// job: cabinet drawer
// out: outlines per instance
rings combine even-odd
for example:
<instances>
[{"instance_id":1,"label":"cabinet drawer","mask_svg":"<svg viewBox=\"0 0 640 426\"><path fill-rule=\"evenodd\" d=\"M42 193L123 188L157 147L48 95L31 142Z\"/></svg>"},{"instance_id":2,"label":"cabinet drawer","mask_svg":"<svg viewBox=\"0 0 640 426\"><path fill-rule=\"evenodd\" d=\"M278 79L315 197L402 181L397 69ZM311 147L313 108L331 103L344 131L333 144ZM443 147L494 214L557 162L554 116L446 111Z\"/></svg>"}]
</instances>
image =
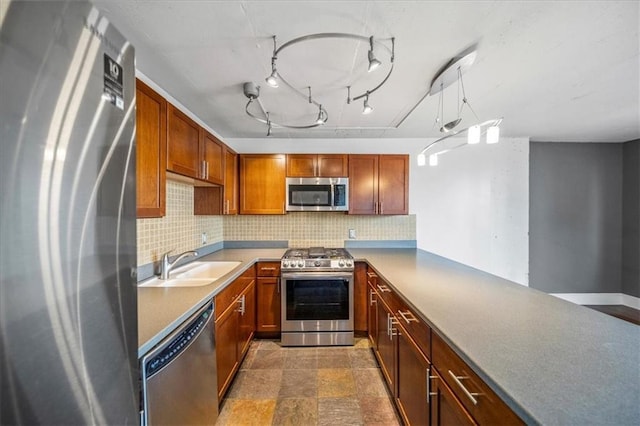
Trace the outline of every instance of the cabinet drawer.
<instances>
[{"instance_id":1,"label":"cabinet drawer","mask_svg":"<svg viewBox=\"0 0 640 426\"><path fill-rule=\"evenodd\" d=\"M280 276L280 262L259 262L257 265L257 276L262 277L275 277Z\"/></svg>"},{"instance_id":2,"label":"cabinet drawer","mask_svg":"<svg viewBox=\"0 0 640 426\"><path fill-rule=\"evenodd\" d=\"M479 424L510 424L524 424L516 415L489 387L480 377L472 371L469 367L437 334L433 332L432 341L432 362L445 382L464 406Z\"/></svg>"},{"instance_id":3,"label":"cabinet drawer","mask_svg":"<svg viewBox=\"0 0 640 426\"><path fill-rule=\"evenodd\" d=\"M255 278L255 271L253 267L251 267L226 287L222 292L215 296L215 309L216 315L215 314L216 321L227 310L234 301Z\"/></svg>"}]
</instances>

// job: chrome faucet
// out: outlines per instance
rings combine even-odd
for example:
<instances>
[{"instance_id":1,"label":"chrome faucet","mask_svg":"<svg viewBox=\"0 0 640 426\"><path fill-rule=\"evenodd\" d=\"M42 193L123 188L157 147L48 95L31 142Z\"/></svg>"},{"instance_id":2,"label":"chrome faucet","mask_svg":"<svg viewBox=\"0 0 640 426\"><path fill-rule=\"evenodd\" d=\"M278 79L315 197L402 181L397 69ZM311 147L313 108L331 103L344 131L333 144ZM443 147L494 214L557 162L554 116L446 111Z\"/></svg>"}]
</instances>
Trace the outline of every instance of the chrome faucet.
<instances>
[{"instance_id":1,"label":"chrome faucet","mask_svg":"<svg viewBox=\"0 0 640 426\"><path fill-rule=\"evenodd\" d=\"M196 256L198 255L197 251L187 251L177 256L173 261L174 262L169 261L169 253L171 253L171 249L170 251L163 254L160 266L160 279L165 280L169 279L170 275L169 276L170 272L177 263L177 262L186 257L192 256Z\"/></svg>"}]
</instances>

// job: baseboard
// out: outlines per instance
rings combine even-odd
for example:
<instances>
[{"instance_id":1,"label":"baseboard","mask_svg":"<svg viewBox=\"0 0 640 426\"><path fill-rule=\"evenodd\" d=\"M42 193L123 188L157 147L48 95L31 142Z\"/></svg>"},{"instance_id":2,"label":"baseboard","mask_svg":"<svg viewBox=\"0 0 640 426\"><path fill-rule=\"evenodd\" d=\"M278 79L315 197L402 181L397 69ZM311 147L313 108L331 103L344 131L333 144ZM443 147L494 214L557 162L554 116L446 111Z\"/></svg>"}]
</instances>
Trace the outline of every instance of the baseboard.
<instances>
[{"instance_id":1,"label":"baseboard","mask_svg":"<svg viewBox=\"0 0 640 426\"><path fill-rule=\"evenodd\" d=\"M577 304L584 305L623 305L640 310L640 298L621 293L549 293L552 295Z\"/></svg>"}]
</instances>

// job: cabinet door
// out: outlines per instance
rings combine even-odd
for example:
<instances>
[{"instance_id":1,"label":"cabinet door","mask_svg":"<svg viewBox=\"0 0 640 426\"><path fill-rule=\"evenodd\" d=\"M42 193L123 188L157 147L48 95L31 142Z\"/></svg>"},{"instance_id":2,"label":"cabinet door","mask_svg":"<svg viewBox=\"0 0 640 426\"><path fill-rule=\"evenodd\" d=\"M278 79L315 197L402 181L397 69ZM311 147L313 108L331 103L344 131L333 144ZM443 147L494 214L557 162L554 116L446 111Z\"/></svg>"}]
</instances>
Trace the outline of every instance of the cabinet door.
<instances>
[{"instance_id":1,"label":"cabinet door","mask_svg":"<svg viewBox=\"0 0 640 426\"><path fill-rule=\"evenodd\" d=\"M257 332L270 333L280 333L281 329L281 304L280 281L279 277L258 277L257 282Z\"/></svg>"},{"instance_id":2,"label":"cabinet door","mask_svg":"<svg viewBox=\"0 0 640 426\"><path fill-rule=\"evenodd\" d=\"M357 332L365 332L367 329L367 314L368 310L367 295L367 264L363 262L356 262L354 272L354 330Z\"/></svg>"},{"instance_id":3,"label":"cabinet door","mask_svg":"<svg viewBox=\"0 0 640 426\"><path fill-rule=\"evenodd\" d=\"M136 80L136 148L137 218L144 218L161 217L165 215L166 203L166 171L167 103L162 97L141 81Z\"/></svg>"},{"instance_id":4,"label":"cabinet door","mask_svg":"<svg viewBox=\"0 0 640 426\"><path fill-rule=\"evenodd\" d=\"M202 179L209 182L222 185L224 182L224 161L223 144L214 136L207 132L203 132L202 159L203 163L202 170Z\"/></svg>"},{"instance_id":5,"label":"cabinet door","mask_svg":"<svg viewBox=\"0 0 640 426\"><path fill-rule=\"evenodd\" d=\"M238 157L236 153L226 147L224 151L225 165L225 169L223 210L223 214L232 215L236 215L238 212L238 201L237 197L238 185Z\"/></svg>"},{"instance_id":6,"label":"cabinet door","mask_svg":"<svg viewBox=\"0 0 640 426\"><path fill-rule=\"evenodd\" d=\"M379 158L379 167L378 200L379 204L378 209L378 214L393 215L404 215L408 214L408 202L409 198L408 189L409 165L409 159L407 155L381 155Z\"/></svg>"},{"instance_id":7,"label":"cabinet door","mask_svg":"<svg viewBox=\"0 0 640 426\"><path fill-rule=\"evenodd\" d=\"M256 328L256 307L255 284L255 279L253 279L240 296L238 302L239 324L238 347L238 361L241 361L244 355L248 349Z\"/></svg>"},{"instance_id":8,"label":"cabinet door","mask_svg":"<svg viewBox=\"0 0 640 426\"><path fill-rule=\"evenodd\" d=\"M373 287L367 285L368 299L368 335L371 346L377 351L377 338L378 334L377 323L378 320L377 315L377 296L376 292Z\"/></svg>"},{"instance_id":9,"label":"cabinet door","mask_svg":"<svg viewBox=\"0 0 640 426\"><path fill-rule=\"evenodd\" d=\"M348 165L348 155L338 154L317 154L317 163L316 170L317 176L324 177L347 177L349 172Z\"/></svg>"},{"instance_id":10,"label":"cabinet door","mask_svg":"<svg viewBox=\"0 0 640 426\"><path fill-rule=\"evenodd\" d=\"M399 328L398 343L397 400L404 422L409 425L428 425L430 412L427 380L429 380L430 370L430 366L429 362L418 348L416 344L409 336L407 331L403 328Z\"/></svg>"},{"instance_id":11,"label":"cabinet door","mask_svg":"<svg viewBox=\"0 0 640 426\"><path fill-rule=\"evenodd\" d=\"M397 342L396 330L393 325L394 317L390 310L381 298L377 298L377 350L378 358L381 369L392 395L396 396L396 386Z\"/></svg>"},{"instance_id":12,"label":"cabinet door","mask_svg":"<svg viewBox=\"0 0 640 426\"><path fill-rule=\"evenodd\" d=\"M237 310L233 309L229 309L215 321L215 327L216 357L217 369L218 391L218 398L220 402L224 393L232 381L238 362L237 346L238 336L238 320L239 316Z\"/></svg>"},{"instance_id":13,"label":"cabinet door","mask_svg":"<svg viewBox=\"0 0 640 426\"><path fill-rule=\"evenodd\" d=\"M240 156L240 214L285 214L285 156L277 154L247 154Z\"/></svg>"},{"instance_id":14,"label":"cabinet door","mask_svg":"<svg viewBox=\"0 0 640 426\"><path fill-rule=\"evenodd\" d=\"M316 177L317 160L317 156L314 154L289 154L286 158L286 177Z\"/></svg>"},{"instance_id":15,"label":"cabinet door","mask_svg":"<svg viewBox=\"0 0 640 426\"><path fill-rule=\"evenodd\" d=\"M368 269L367 273L368 317L368 336L373 349L377 351L378 328L377 305L377 291L376 293L377 276L373 270Z\"/></svg>"},{"instance_id":16,"label":"cabinet door","mask_svg":"<svg viewBox=\"0 0 640 426\"><path fill-rule=\"evenodd\" d=\"M349 214L376 214L378 205L378 155L349 155Z\"/></svg>"},{"instance_id":17,"label":"cabinet door","mask_svg":"<svg viewBox=\"0 0 640 426\"><path fill-rule=\"evenodd\" d=\"M434 370L431 375L435 377L431 381L431 425L435 426L464 425L475 425L477 424L449 388L442 380L440 375Z\"/></svg>"},{"instance_id":18,"label":"cabinet door","mask_svg":"<svg viewBox=\"0 0 640 426\"><path fill-rule=\"evenodd\" d=\"M197 179L201 177L202 173L202 166L200 162L200 140L202 136L201 129L196 123L183 113L169 103L168 106L168 129L167 152L167 170L176 173Z\"/></svg>"}]
</instances>

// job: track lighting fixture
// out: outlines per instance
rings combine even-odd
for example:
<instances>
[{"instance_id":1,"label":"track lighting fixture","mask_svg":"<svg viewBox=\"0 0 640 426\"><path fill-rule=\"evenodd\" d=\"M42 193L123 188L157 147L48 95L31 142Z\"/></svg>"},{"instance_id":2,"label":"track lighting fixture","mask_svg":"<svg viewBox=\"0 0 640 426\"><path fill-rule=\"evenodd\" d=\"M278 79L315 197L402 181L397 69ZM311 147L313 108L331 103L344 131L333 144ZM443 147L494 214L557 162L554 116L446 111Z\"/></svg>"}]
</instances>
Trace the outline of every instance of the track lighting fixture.
<instances>
[{"instance_id":1,"label":"track lighting fixture","mask_svg":"<svg viewBox=\"0 0 640 426\"><path fill-rule=\"evenodd\" d=\"M370 72L384 64L374 56L374 46L379 54L384 51L389 52L389 62L388 72L379 84L351 98L351 84L347 88L347 105L353 101L363 99L363 114L369 114L373 109L368 103L369 96L385 84L393 72L395 55L395 39L391 38L386 40L376 39L372 36L368 37L354 34L342 33L317 33L296 38L278 46L275 35L273 38L273 51L271 59L271 74L264 80L272 87L284 86L302 97L306 98L310 104L318 106L318 113L310 124L297 125L272 121L273 112L265 109L259 98L259 86L252 82L244 83L244 93L249 100L245 107L245 113L252 118L267 125L267 133L271 136L271 130L277 128L308 129L317 127L326 124L330 116L324 106L312 96L311 87L307 86L308 95L300 89L291 85L276 68L276 61L285 49L296 44L319 39L340 39L355 40L359 42L369 42L369 48L367 55L368 65L366 69ZM349 70L352 68L352 63L345 64L345 68ZM261 111L257 112L252 106L256 103ZM357 80L352 85L357 87Z\"/></svg>"}]
</instances>

